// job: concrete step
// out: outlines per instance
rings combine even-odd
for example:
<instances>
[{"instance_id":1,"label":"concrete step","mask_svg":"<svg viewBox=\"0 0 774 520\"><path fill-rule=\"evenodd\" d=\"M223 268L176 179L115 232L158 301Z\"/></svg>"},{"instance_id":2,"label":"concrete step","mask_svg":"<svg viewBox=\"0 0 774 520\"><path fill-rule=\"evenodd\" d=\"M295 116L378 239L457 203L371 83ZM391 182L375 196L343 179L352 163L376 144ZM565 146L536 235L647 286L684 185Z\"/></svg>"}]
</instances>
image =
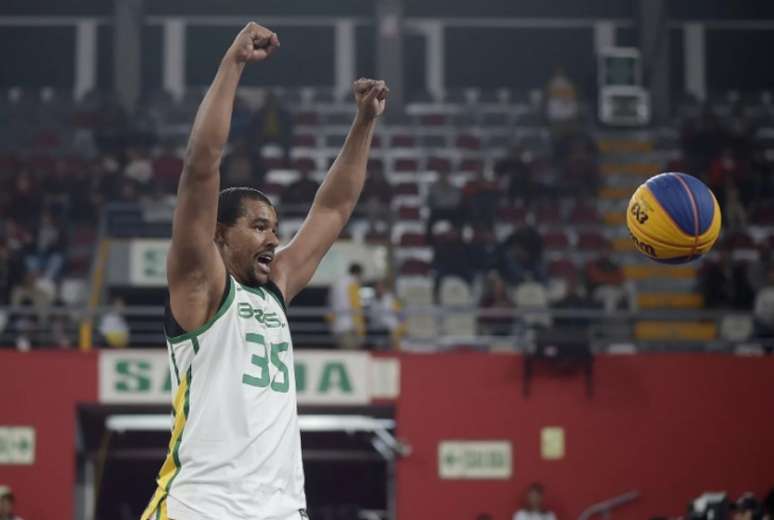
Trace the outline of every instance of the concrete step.
<instances>
[{"instance_id":1,"label":"concrete step","mask_svg":"<svg viewBox=\"0 0 774 520\"><path fill-rule=\"evenodd\" d=\"M701 294L680 292L664 291L666 292L648 292L638 294L638 304L641 309L698 309L703 307L703 298Z\"/></svg>"},{"instance_id":2,"label":"concrete step","mask_svg":"<svg viewBox=\"0 0 774 520\"><path fill-rule=\"evenodd\" d=\"M667 341L711 341L717 338L717 325L713 322L691 322L648 320L642 320L635 323L634 332L636 339L646 341L662 340Z\"/></svg>"}]
</instances>

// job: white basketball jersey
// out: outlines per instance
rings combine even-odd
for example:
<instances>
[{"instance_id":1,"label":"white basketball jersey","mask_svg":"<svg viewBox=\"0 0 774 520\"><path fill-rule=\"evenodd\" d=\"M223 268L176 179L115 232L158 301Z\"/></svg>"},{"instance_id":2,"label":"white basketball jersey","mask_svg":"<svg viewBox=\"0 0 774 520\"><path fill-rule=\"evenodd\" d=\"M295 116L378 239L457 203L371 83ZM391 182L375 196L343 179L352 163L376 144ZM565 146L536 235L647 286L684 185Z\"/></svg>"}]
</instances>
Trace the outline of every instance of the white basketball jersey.
<instances>
[{"instance_id":1,"label":"white basketball jersey","mask_svg":"<svg viewBox=\"0 0 774 520\"><path fill-rule=\"evenodd\" d=\"M302 518L300 511L305 508L304 479L298 421L292 343L284 306L276 288L254 288L241 285L229 275L227 295L214 317L198 329L167 340L173 381L174 411L169 453L159 474L157 491L143 516L143 520L164 511L171 519L189 520L260 520Z\"/></svg>"}]
</instances>

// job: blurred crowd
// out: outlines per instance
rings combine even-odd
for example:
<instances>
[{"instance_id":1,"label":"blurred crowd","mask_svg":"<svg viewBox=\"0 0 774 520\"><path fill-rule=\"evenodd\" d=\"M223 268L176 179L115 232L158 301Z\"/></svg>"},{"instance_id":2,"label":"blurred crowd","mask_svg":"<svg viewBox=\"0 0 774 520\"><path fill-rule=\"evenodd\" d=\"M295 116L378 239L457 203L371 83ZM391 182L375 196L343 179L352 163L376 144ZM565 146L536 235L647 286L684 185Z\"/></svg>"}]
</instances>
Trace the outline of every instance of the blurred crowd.
<instances>
[{"instance_id":1,"label":"blurred crowd","mask_svg":"<svg viewBox=\"0 0 774 520\"><path fill-rule=\"evenodd\" d=\"M684 119L681 131L682 157L667 164L668 171L687 171L703 180L713 191L721 208L723 217L723 235L715 247L717 255L701 263L698 285L706 308L745 311L753 310L757 336L774 337L774 267L771 250L774 245L774 236L764 230L774 225L774 175L767 121L750 113L738 99L731 99L717 105L707 104L697 110L695 114ZM757 236L754 232L756 228L764 231Z\"/></svg>"}]
</instances>

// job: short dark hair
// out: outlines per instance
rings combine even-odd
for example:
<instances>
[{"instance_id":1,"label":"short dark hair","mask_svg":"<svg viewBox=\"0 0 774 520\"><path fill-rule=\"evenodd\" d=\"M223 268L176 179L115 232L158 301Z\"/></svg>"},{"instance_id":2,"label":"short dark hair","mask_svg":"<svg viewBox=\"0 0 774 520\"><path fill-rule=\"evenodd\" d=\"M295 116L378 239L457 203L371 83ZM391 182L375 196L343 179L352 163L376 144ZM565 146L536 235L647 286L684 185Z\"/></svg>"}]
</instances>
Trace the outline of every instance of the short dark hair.
<instances>
[{"instance_id":1,"label":"short dark hair","mask_svg":"<svg viewBox=\"0 0 774 520\"><path fill-rule=\"evenodd\" d=\"M241 201L246 198L259 201L265 203L274 209L274 206L268 196L258 189L247 187L231 187L222 190L219 195L218 206L217 223L229 226L233 226L238 218L244 214L244 208Z\"/></svg>"},{"instance_id":2,"label":"short dark hair","mask_svg":"<svg viewBox=\"0 0 774 520\"><path fill-rule=\"evenodd\" d=\"M539 494L543 494L544 490L543 485L538 482L534 482L529 486L528 491L535 491L541 493Z\"/></svg>"},{"instance_id":3,"label":"short dark hair","mask_svg":"<svg viewBox=\"0 0 774 520\"><path fill-rule=\"evenodd\" d=\"M362 266L358 263L351 263L348 271L350 275L358 276L362 274L363 270Z\"/></svg>"},{"instance_id":4,"label":"short dark hair","mask_svg":"<svg viewBox=\"0 0 774 520\"><path fill-rule=\"evenodd\" d=\"M13 493L9 491L1 495L0 494L0 499L2 499L7 500L13 504L15 504L15 497Z\"/></svg>"}]
</instances>

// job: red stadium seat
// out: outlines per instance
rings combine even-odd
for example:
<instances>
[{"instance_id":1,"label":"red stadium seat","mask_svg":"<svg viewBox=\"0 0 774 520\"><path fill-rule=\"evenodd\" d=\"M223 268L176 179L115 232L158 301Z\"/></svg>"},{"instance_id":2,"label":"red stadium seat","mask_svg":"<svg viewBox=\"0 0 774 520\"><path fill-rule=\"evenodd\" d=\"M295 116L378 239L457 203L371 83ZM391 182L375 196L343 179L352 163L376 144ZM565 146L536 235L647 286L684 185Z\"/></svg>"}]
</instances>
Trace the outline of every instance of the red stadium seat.
<instances>
[{"instance_id":1,"label":"red stadium seat","mask_svg":"<svg viewBox=\"0 0 774 520\"><path fill-rule=\"evenodd\" d=\"M427 159L426 168L431 171L435 171L439 173L449 173L451 170L451 162L449 159L440 157L431 157Z\"/></svg>"},{"instance_id":2,"label":"red stadium seat","mask_svg":"<svg viewBox=\"0 0 774 520\"><path fill-rule=\"evenodd\" d=\"M400 158L395 160L394 167L395 172L416 172L418 169L418 162L416 159L404 158Z\"/></svg>"},{"instance_id":3,"label":"red stadium seat","mask_svg":"<svg viewBox=\"0 0 774 520\"><path fill-rule=\"evenodd\" d=\"M410 135L406 134L396 134L391 137L390 143L390 147L397 148L412 148L416 146L416 141L414 137Z\"/></svg>"},{"instance_id":4,"label":"red stadium seat","mask_svg":"<svg viewBox=\"0 0 774 520\"><path fill-rule=\"evenodd\" d=\"M262 186L262 191L267 195L280 195L284 189L284 185L277 183L267 183Z\"/></svg>"},{"instance_id":5,"label":"red stadium seat","mask_svg":"<svg viewBox=\"0 0 774 520\"><path fill-rule=\"evenodd\" d=\"M523 222L525 218L527 213L526 209L522 207L517 206L515 207L502 207L498 208L497 213L497 218L501 221L512 223L516 223Z\"/></svg>"},{"instance_id":6,"label":"red stadium seat","mask_svg":"<svg viewBox=\"0 0 774 520\"><path fill-rule=\"evenodd\" d=\"M316 163L313 158L307 157L300 157L295 159L291 163L291 168L297 170L301 172L307 172L312 171L316 169Z\"/></svg>"},{"instance_id":7,"label":"red stadium seat","mask_svg":"<svg viewBox=\"0 0 774 520\"><path fill-rule=\"evenodd\" d=\"M400 274L404 276L427 276L430 272L431 267L429 263L415 258L410 258L403 262L400 268Z\"/></svg>"},{"instance_id":8,"label":"red stadium seat","mask_svg":"<svg viewBox=\"0 0 774 520\"><path fill-rule=\"evenodd\" d=\"M317 125L319 121L319 116L317 112L309 111L300 112L295 115L295 123L298 125Z\"/></svg>"},{"instance_id":9,"label":"red stadium seat","mask_svg":"<svg viewBox=\"0 0 774 520\"><path fill-rule=\"evenodd\" d=\"M479 137L472 135L464 134L458 136L455 142L456 147L458 148L470 150L479 150L481 147L481 141Z\"/></svg>"},{"instance_id":10,"label":"red stadium seat","mask_svg":"<svg viewBox=\"0 0 774 520\"><path fill-rule=\"evenodd\" d=\"M730 249L755 249L755 243L752 237L747 233L743 231L734 231L725 236L723 242L724 242L724 246Z\"/></svg>"},{"instance_id":11,"label":"red stadium seat","mask_svg":"<svg viewBox=\"0 0 774 520\"><path fill-rule=\"evenodd\" d=\"M412 232L405 232L400 236L399 245L405 247L423 247L427 246L427 242L426 237L424 233Z\"/></svg>"},{"instance_id":12,"label":"red stadium seat","mask_svg":"<svg viewBox=\"0 0 774 520\"><path fill-rule=\"evenodd\" d=\"M610 249L611 245L608 239L600 233L591 231L583 232L578 235L578 240L577 245L578 249L585 251L606 251Z\"/></svg>"},{"instance_id":13,"label":"red stadium seat","mask_svg":"<svg viewBox=\"0 0 774 520\"><path fill-rule=\"evenodd\" d=\"M367 242L390 243L390 234L388 229L381 230L373 228L370 228L363 238Z\"/></svg>"},{"instance_id":14,"label":"red stadium seat","mask_svg":"<svg viewBox=\"0 0 774 520\"><path fill-rule=\"evenodd\" d=\"M312 134L299 134L294 136L293 143L294 146L303 147L317 147L317 137Z\"/></svg>"},{"instance_id":15,"label":"red stadium seat","mask_svg":"<svg viewBox=\"0 0 774 520\"><path fill-rule=\"evenodd\" d=\"M536 210L536 221L543 225L552 225L560 224L562 221L561 215L559 212L559 208L555 206L542 206Z\"/></svg>"},{"instance_id":16,"label":"red stadium seat","mask_svg":"<svg viewBox=\"0 0 774 520\"><path fill-rule=\"evenodd\" d=\"M443 114L427 114L420 117L420 124L424 126L441 126L447 124L447 116Z\"/></svg>"},{"instance_id":17,"label":"red stadium seat","mask_svg":"<svg viewBox=\"0 0 774 520\"><path fill-rule=\"evenodd\" d=\"M468 158L469 159L463 159L460 164L460 170L466 172L477 173L483 170L483 163L481 160Z\"/></svg>"},{"instance_id":18,"label":"red stadium seat","mask_svg":"<svg viewBox=\"0 0 774 520\"><path fill-rule=\"evenodd\" d=\"M285 163L283 158L279 157L267 157L262 159L263 167L267 170L277 169L281 169L285 167Z\"/></svg>"},{"instance_id":19,"label":"red stadium seat","mask_svg":"<svg viewBox=\"0 0 774 520\"><path fill-rule=\"evenodd\" d=\"M394 192L396 195L417 196L419 195L419 188L416 182L403 182L395 185Z\"/></svg>"},{"instance_id":20,"label":"red stadium seat","mask_svg":"<svg viewBox=\"0 0 774 520\"><path fill-rule=\"evenodd\" d=\"M368 159L367 166L367 170L370 172L378 171L383 172L384 170L384 162L380 159L370 158L372 159Z\"/></svg>"},{"instance_id":21,"label":"red stadium seat","mask_svg":"<svg viewBox=\"0 0 774 520\"><path fill-rule=\"evenodd\" d=\"M572 261L565 259L550 261L548 269L549 273L552 277L570 279L575 279L578 273L578 269Z\"/></svg>"},{"instance_id":22,"label":"red stadium seat","mask_svg":"<svg viewBox=\"0 0 774 520\"><path fill-rule=\"evenodd\" d=\"M564 250L568 248L569 242L566 233L560 230L554 230L545 233L543 236L543 243L546 250Z\"/></svg>"},{"instance_id":23,"label":"red stadium seat","mask_svg":"<svg viewBox=\"0 0 774 520\"><path fill-rule=\"evenodd\" d=\"M583 204L579 204L574 207L570 214L570 222L577 225L580 224L597 224L600 220L599 215L595 207Z\"/></svg>"},{"instance_id":24,"label":"red stadium seat","mask_svg":"<svg viewBox=\"0 0 774 520\"><path fill-rule=\"evenodd\" d=\"M421 219L420 212L420 208L413 206L400 206L398 209L398 215L400 220L415 221Z\"/></svg>"}]
</instances>

